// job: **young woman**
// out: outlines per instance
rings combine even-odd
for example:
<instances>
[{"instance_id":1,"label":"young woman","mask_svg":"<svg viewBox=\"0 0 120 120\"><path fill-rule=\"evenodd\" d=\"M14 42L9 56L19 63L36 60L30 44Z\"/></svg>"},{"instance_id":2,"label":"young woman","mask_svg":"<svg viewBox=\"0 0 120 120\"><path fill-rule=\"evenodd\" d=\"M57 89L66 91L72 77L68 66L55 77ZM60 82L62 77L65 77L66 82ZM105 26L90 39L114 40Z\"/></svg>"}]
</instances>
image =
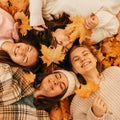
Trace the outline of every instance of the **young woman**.
<instances>
[{"instance_id":1,"label":"young woman","mask_svg":"<svg viewBox=\"0 0 120 120\"><path fill-rule=\"evenodd\" d=\"M75 95L72 101L70 109L71 109L71 113L73 118L73 120L119 120L120 118L119 113L120 115L120 110L119 112L120 107L120 103L118 99L119 99L120 95L120 88L119 90L120 82L120 68L116 66L113 66L106 69L102 72L99 72L99 69L97 69L98 64L98 60L88 47L82 46L77 46L72 49L71 48L70 56L70 60L72 67L72 68L77 75L79 75L80 79L86 82L87 85L87 81L92 81L99 85L99 89L90 96L87 98L83 98L77 95Z\"/></svg>"},{"instance_id":2,"label":"young woman","mask_svg":"<svg viewBox=\"0 0 120 120\"><path fill-rule=\"evenodd\" d=\"M11 67L7 64L1 63L0 66L0 80L1 78L0 86L1 90L0 101L0 112L2 115L1 117L5 119L8 116L6 115L10 115L11 118L14 114L15 117L17 113L19 114L18 119L20 117L21 119L24 115L25 120L30 118L29 116L38 117L40 120L39 116L40 116L39 112L37 112L35 107L36 105L37 109L45 109L45 110L51 107L55 104L61 99L63 99L72 94L74 90L75 87L76 77L74 73L64 70L57 70L52 73L45 75L43 79L40 76L41 80L37 78L36 77L37 80L35 85L35 89L31 86L29 82L25 79L23 75L24 73L21 69L17 69L17 71L13 73ZM27 112L28 110L27 115L26 112L21 112L26 110ZM33 105L34 98L35 100L34 104ZM31 114L30 111L33 111ZM28 117L26 119L25 115L26 116ZM48 116L47 113L46 116Z\"/></svg>"},{"instance_id":3,"label":"young woman","mask_svg":"<svg viewBox=\"0 0 120 120\"><path fill-rule=\"evenodd\" d=\"M34 69L39 68L37 67L41 65L40 61L41 62L40 58L39 57L40 53L40 49L39 42L37 39L36 35L34 35L33 31L29 31L27 35L22 37L21 38L21 42L17 43L13 42L13 40L11 39L0 39L0 62L7 63L11 66L16 67L22 67L24 69L32 70L32 68L34 72Z\"/></svg>"},{"instance_id":4,"label":"young woman","mask_svg":"<svg viewBox=\"0 0 120 120\"><path fill-rule=\"evenodd\" d=\"M71 23L70 18L69 20L69 15L64 13L58 20L57 18L53 16L53 20L50 21L46 20L45 21L48 28L41 32L40 33L38 37L39 37L41 43L46 45L47 46L52 45L56 47L58 46L62 46L62 52L65 53L70 49L73 43L74 42L72 42L69 40L70 38L69 34L64 30L67 24Z\"/></svg>"},{"instance_id":5,"label":"young woman","mask_svg":"<svg viewBox=\"0 0 120 120\"><path fill-rule=\"evenodd\" d=\"M120 2L119 2L116 0L92 0L92 2L88 2L87 0L78 0L80 1L74 0L68 0L64 1L58 0L39 0L33 1L35 0L30 0L30 8L29 6L30 12L30 25L34 27L35 29L40 31L41 29L41 27L46 29L44 18L50 21L51 20L53 19L52 15L53 15L57 18L61 17L63 13L64 12L70 15L71 16L81 15L85 20L85 25L87 29L92 29L92 33L91 36L85 36L96 42L100 42L102 40L107 37L110 37L118 32L119 23L116 17L116 15L120 10Z\"/></svg>"}]
</instances>

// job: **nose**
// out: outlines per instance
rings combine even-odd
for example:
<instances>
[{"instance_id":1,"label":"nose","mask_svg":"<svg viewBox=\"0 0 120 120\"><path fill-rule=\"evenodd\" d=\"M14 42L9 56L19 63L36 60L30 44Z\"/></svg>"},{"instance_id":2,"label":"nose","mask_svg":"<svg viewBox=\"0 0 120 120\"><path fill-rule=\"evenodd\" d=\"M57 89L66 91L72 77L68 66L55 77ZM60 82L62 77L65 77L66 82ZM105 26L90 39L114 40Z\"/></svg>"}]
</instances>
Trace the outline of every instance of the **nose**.
<instances>
[{"instance_id":1,"label":"nose","mask_svg":"<svg viewBox=\"0 0 120 120\"><path fill-rule=\"evenodd\" d=\"M59 83L58 80L54 80L53 83L55 85L57 85Z\"/></svg>"},{"instance_id":2,"label":"nose","mask_svg":"<svg viewBox=\"0 0 120 120\"><path fill-rule=\"evenodd\" d=\"M82 62L86 59L82 56L80 58L81 63Z\"/></svg>"}]
</instances>

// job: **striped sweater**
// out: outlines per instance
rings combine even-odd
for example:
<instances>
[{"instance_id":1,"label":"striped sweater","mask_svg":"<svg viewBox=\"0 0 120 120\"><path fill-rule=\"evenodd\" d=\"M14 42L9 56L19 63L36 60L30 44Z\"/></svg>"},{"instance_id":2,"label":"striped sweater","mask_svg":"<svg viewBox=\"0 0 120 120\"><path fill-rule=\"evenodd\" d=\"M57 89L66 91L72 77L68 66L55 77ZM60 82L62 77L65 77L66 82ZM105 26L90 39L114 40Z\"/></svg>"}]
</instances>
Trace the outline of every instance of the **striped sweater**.
<instances>
[{"instance_id":1,"label":"striped sweater","mask_svg":"<svg viewBox=\"0 0 120 120\"><path fill-rule=\"evenodd\" d=\"M120 68L116 66L112 66L114 67L107 68L107 69L102 72L104 73L102 73L104 77L102 79L100 83L100 90L90 96L89 98L85 99L78 97L80 96L75 95L71 103L71 104L70 108L73 119L74 120L120 120L120 100L119 102L120 96ZM99 94L103 99L107 105L107 112L102 117L98 118L95 116L91 110L91 108L95 94Z\"/></svg>"}]
</instances>

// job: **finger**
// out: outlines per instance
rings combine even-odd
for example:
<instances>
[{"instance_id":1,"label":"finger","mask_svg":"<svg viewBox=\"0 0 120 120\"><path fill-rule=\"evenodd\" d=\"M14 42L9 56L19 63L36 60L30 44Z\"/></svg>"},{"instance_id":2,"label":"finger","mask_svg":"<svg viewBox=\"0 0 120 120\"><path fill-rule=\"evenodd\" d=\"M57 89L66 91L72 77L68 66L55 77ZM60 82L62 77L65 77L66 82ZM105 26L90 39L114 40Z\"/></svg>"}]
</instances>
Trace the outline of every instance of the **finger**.
<instances>
[{"instance_id":1,"label":"finger","mask_svg":"<svg viewBox=\"0 0 120 120\"><path fill-rule=\"evenodd\" d=\"M48 28L45 24L41 26L44 28L47 29Z\"/></svg>"},{"instance_id":2,"label":"finger","mask_svg":"<svg viewBox=\"0 0 120 120\"><path fill-rule=\"evenodd\" d=\"M38 31L44 31L44 28L35 26L32 28Z\"/></svg>"}]
</instances>

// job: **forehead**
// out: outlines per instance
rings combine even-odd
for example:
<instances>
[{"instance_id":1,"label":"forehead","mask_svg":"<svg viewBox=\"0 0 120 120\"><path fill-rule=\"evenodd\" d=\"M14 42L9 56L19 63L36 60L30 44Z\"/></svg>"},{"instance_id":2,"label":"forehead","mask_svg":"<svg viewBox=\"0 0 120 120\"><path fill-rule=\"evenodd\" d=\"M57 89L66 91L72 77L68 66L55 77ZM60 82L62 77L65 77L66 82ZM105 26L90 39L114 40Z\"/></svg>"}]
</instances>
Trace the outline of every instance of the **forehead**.
<instances>
[{"instance_id":1,"label":"forehead","mask_svg":"<svg viewBox=\"0 0 120 120\"><path fill-rule=\"evenodd\" d=\"M81 54L85 52L89 52L91 51L87 48L85 47L78 47L74 49L73 49L71 53L71 55L77 54Z\"/></svg>"}]
</instances>

